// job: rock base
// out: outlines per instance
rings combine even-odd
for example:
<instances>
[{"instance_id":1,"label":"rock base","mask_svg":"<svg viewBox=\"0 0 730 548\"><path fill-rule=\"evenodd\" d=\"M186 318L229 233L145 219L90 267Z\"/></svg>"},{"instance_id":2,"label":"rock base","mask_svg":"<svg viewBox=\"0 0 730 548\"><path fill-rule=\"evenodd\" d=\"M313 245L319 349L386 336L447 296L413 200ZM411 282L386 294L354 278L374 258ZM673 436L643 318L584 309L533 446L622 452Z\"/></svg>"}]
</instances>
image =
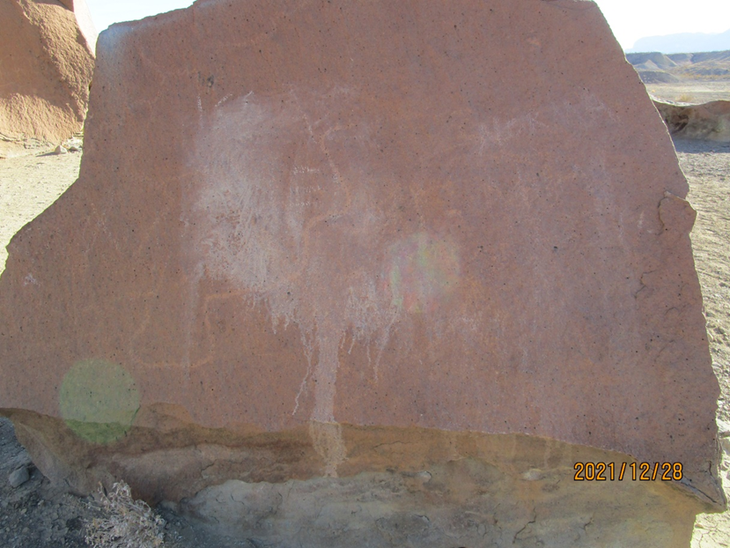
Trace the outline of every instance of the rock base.
<instances>
[{"instance_id":1,"label":"rock base","mask_svg":"<svg viewBox=\"0 0 730 548\"><path fill-rule=\"evenodd\" d=\"M63 422L25 411L10 412L20 439L44 474L83 495L91 491L100 481L108 484L121 476L133 487L134 495L153 503L166 501L187 517L207 524L216 534L250 540L254 546L382 547L427 546L602 546L687 547L692 534L695 514L721 508L683 481L661 481L662 467L656 480L642 481L634 460L623 454L531 436L448 432L417 428L380 428L313 424L274 435L240 427L238 431L202 428L185 422L174 408L144 408L135 427L122 439L108 445L81 443ZM602 475L606 480L576 480L576 463L613 463L613 481L609 467ZM331 469L331 452L336 438L344 454L338 465ZM152 436L158 438L155 451L144 451Z\"/></svg>"}]
</instances>

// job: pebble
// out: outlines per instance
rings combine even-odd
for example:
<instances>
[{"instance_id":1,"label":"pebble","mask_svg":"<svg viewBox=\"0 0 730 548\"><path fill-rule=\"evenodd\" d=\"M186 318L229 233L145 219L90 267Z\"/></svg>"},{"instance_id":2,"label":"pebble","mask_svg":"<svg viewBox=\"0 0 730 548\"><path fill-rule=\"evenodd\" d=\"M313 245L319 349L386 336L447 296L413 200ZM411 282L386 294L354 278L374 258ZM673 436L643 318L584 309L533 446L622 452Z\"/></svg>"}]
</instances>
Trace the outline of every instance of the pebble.
<instances>
[{"instance_id":1,"label":"pebble","mask_svg":"<svg viewBox=\"0 0 730 548\"><path fill-rule=\"evenodd\" d=\"M533 468L522 474L522 478L527 481L538 481L544 479L544 473L539 469Z\"/></svg>"},{"instance_id":2,"label":"pebble","mask_svg":"<svg viewBox=\"0 0 730 548\"><path fill-rule=\"evenodd\" d=\"M29 472L27 466L21 466L21 467L12 472L8 477L8 481L13 488L16 488L28 481L29 477Z\"/></svg>"},{"instance_id":3,"label":"pebble","mask_svg":"<svg viewBox=\"0 0 730 548\"><path fill-rule=\"evenodd\" d=\"M60 145L55 149L54 153L60 155L69 153L68 152L68 151L64 146Z\"/></svg>"}]
</instances>

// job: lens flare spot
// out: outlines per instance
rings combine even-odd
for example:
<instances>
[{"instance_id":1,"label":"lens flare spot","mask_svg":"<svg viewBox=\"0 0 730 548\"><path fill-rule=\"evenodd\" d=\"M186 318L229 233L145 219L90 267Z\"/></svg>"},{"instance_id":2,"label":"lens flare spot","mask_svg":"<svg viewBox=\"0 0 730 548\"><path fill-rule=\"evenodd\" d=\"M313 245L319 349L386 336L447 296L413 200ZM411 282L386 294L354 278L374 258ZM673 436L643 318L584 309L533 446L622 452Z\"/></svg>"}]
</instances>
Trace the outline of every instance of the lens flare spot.
<instances>
[{"instance_id":1,"label":"lens flare spot","mask_svg":"<svg viewBox=\"0 0 730 548\"><path fill-rule=\"evenodd\" d=\"M422 313L432 311L452 293L458 283L460 274L459 260L455 246L442 239L438 239L422 231L390 247L390 268L388 276L392 298L390 303L395 307L404 309L411 313Z\"/></svg>"},{"instance_id":2,"label":"lens flare spot","mask_svg":"<svg viewBox=\"0 0 730 548\"><path fill-rule=\"evenodd\" d=\"M100 359L90 359L77 362L65 375L60 388L60 412L65 422L73 432L83 439L96 444L106 444L111 443L123 437L131 427L134 418L139 408L139 393L132 377L122 366Z\"/></svg>"}]
</instances>

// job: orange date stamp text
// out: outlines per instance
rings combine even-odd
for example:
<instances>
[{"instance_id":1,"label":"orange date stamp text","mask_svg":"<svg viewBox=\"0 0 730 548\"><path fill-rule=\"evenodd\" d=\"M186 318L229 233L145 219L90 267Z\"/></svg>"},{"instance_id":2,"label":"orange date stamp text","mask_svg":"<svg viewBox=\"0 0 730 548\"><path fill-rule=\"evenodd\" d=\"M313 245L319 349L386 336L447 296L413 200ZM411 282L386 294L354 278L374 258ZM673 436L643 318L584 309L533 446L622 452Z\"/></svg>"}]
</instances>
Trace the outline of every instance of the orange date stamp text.
<instances>
[{"instance_id":1,"label":"orange date stamp text","mask_svg":"<svg viewBox=\"0 0 730 548\"><path fill-rule=\"evenodd\" d=\"M576 462L574 466L574 481L622 481L626 480L635 481L680 481L683 477L683 465L679 462L672 463L668 462L661 463L657 462L652 464L645 462L638 463L634 462L629 463L625 462L619 463L607 462Z\"/></svg>"}]
</instances>

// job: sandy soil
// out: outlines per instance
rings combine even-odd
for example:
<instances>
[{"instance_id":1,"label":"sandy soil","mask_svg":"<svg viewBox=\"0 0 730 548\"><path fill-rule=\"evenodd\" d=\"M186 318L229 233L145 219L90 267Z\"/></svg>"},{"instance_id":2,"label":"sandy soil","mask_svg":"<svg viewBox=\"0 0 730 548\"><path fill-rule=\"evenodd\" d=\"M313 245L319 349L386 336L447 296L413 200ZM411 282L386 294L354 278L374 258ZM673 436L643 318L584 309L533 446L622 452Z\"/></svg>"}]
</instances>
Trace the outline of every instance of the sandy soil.
<instances>
[{"instance_id":1,"label":"sandy soil","mask_svg":"<svg viewBox=\"0 0 730 548\"><path fill-rule=\"evenodd\" d=\"M730 100L730 81L687 81L678 83L666 83L648 84L646 87L649 93L655 97L666 101L681 102L699 104L717 100Z\"/></svg>"},{"instance_id":2,"label":"sandy soil","mask_svg":"<svg viewBox=\"0 0 730 548\"><path fill-rule=\"evenodd\" d=\"M698 212L697 222L691 235L697 268L703 293L714 368L721 385L718 418L721 434L727 432L722 472L726 493L730 493L730 394L730 144L676 142L679 160L691 186L690 201ZM80 547L87 546L84 537L85 526L105 513L90 499L80 499L53 489L45 478L33 467L24 451L15 441L11 424L0 418L0 546L11 548ZM77 177L81 155L80 151L59 155L49 153L0 160L0 273L4 268L6 256L5 247L14 233L49 206ZM211 548L221 546L252 546L247 540L235 542L214 538L197 524L193 524L162 507L158 511L166 520L164 546L174 548ZM692 544L693 548L730 546L730 512L698 516ZM14 471L25 466L30 470L30 480L16 488L11 487L6 478ZM691 92L663 85L663 99ZM706 95L713 98L730 98L730 92L723 92L726 96Z\"/></svg>"},{"instance_id":3,"label":"sandy soil","mask_svg":"<svg viewBox=\"0 0 730 548\"><path fill-rule=\"evenodd\" d=\"M721 472L726 495L730 499L730 376L730 143L716 144L703 142L677 141L675 145L681 166L690 184L689 200L697 212L697 218L691 236L696 267L702 289L708 335L714 370L720 384L721 393L718 403L718 424L721 436L725 439L722 468ZM692 548L710 548L730 545L730 512L719 514L698 516L692 543Z\"/></svg>"},{"instance_id":4,"label":"sandy soil","mask_svg":"<svg viewBox=\"0 0 730 548\"><path fill-rule=\"evenodd\" d=\"M49 152L33 155L8 159L0 159L0 272L4 270L7 253L5 247L14 234L22 227L53 203L78 176L81 155L80 151L59 155Z\"/></svg>"}]
</instances>

